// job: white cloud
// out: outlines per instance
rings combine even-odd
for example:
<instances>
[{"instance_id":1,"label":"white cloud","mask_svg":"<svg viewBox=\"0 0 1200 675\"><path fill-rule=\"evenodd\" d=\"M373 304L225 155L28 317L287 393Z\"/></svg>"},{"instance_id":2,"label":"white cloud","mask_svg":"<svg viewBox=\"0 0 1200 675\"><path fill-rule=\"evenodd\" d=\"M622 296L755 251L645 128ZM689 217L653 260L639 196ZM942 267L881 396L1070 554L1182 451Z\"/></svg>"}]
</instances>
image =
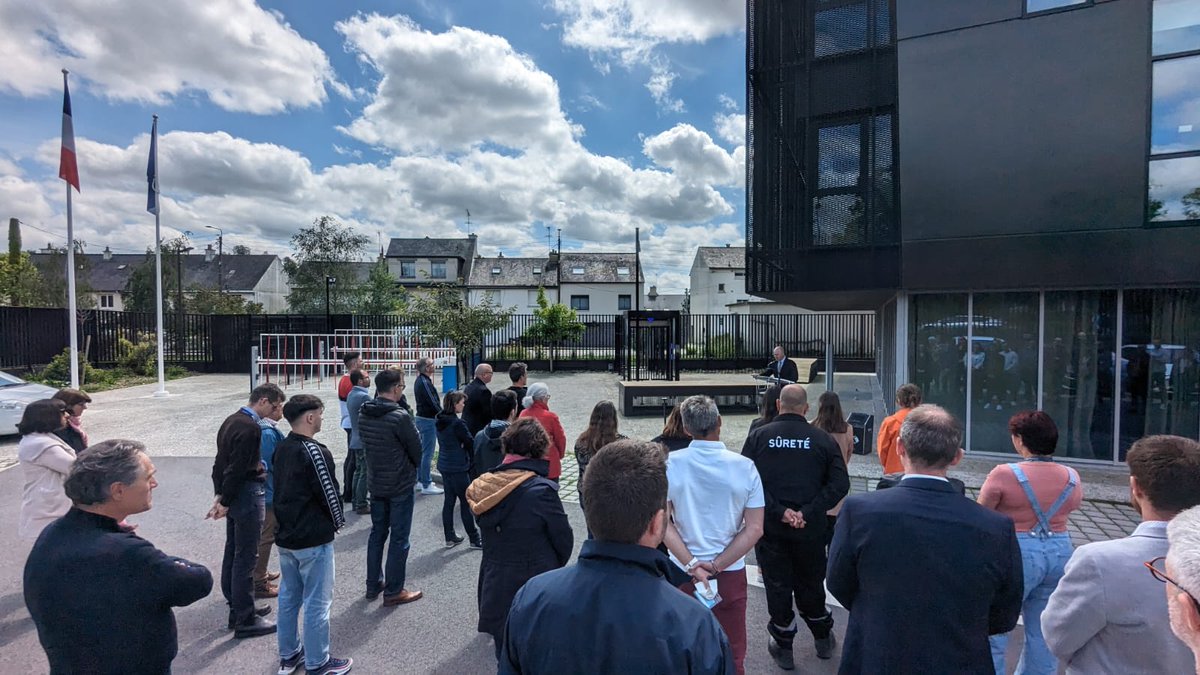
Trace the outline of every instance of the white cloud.
<instances>
[{"instance_id":1,"label":"white cloud","mask_svg":"<svg viewBox=\"0 0 1200 675\"><path fill-rule=\"evenodd\" d=\"M678 75L667 68L664 63L655 61L651 66L651 77L645 85L660 108L666 112L681 113L685 111L685 106L682 100L671 95L671 88Z\"/></svg>"},{"instance_id":2,"label":"white cloud","mask_svg":"<svg viewBox=\"0 0 1200 675\"><path fill-rule=\"evenodd\" d=\"M139 4L133 11L127 3L78 0L50 0L43 2L0 2L0 90L9 90L25 96L46 95L62 90L59 69L65 66L101 95L116 100L162 104L191 92L202 92L216 105L227 110L264 114L321 104L327 98L326 85L348 96L348 91L336 79L324 51L289 26L278 13L265 10L251 0L161 0Z\"/></svg>"},{"instance_id":3,"label":"white cloud","mask_svg":"<svg viewBox=\"0 0 1200 675\"><path fill-rule=\"evenodd\" d=\"M731 97L725 94L719 94L718 100L723 108L730 111L737 111L740 105Z\"/></svg>"},{"instance_id":4,"label":"white cloud","mask_svg":"<svg viewBox=\"0 0 1200 675\"><path fill-rule=\"evenodd\" d=\"M422 29L406 17L385 17L374 14L360 15L336 24L351 49L368 65L382 74L377 90L361 116L343 131L366 143L403 151L439 149L461 150L488 142L522 150L537 145L555 149L570 144L577 131L561 111L557 83L528 57L515 51L504 38L457 26L437 34Z\"/></svg>"},{"instance_id":5,"label":"white cloud","mask_svg":"<svg viewBox=\"0 0 1200 675\"><path fill-rule=\"evenodd\" d=\"M735 185L739 179L736 159L715 143L709 135L688 124L678 124L674 127L644 140L642 151L658 165L671 169L677 176L690 183L709 183L722 186Z\"/></svg>"},{"instance_id":6,"label":"white cloud","mask_svg":"<svg viewBox=\"0 0 1200 675\"><path fill-rule=\"evenodd\" d=\"M746 115L738 113L719 113L714 116L714 125L718 136L728 143L734 145L744 145L746 141Z\"/></svg>"}]
</instances>

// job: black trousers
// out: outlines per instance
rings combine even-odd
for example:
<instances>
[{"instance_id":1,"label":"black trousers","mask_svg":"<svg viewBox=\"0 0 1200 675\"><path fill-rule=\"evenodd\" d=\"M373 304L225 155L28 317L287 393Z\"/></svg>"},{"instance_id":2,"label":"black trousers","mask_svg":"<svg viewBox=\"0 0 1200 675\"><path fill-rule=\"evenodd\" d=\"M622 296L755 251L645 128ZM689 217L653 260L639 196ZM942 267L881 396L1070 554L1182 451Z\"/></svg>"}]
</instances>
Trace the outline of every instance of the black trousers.
<instances>
[{"instance_id":1,"label":"black trousers","mask_svg":"<svg viewBox=\"0 0 1200 675\"><path fill-rule=\"evenodd\" d=\"M344 462L344 479L342 483L343 489L342 501L348 503L352 503L353 499L353 480L356 467L356 458L355 454L352 450L348 450L347 456ZM345 429L347 440L347 447L349 447L351 433L351 429Z\"/></svg>"},{"instance_id":2,"label":"black trousers","mask_svg":"<svg viewBox=\"0 0 1200 675\"><path fill-rule=\"evenodd\" d=\"M809 537L794 540L764 535L755 546L756 557L762 571L771 624L779 628L790 627L795 619L793 603L815 638L827 638L832 628L832 619L826 608L824 582L827 562L824 537ZM794 629L785 632L795 635Z\"/></svg>"},{"instance_id":3,"label":"black trousers","mask_svg":"<svg viewBox=\"0 0 1200 675\"><path fill-rule=\"evenodd\" d=\"M455 535L453 519L455 503L458 502L462 522L468 538L473 542L478 540L480 536L471 510L466 498L466 491L471 482L470 474L466 471L442 471L444 494L444 502L442 512L442 519L446 541L450 541Z\"/></svg>"},{"instance_id":4,"label":"black trousers","mask_svg":"<svg viewBox=\"0 0 1200 675\"><path fill-rule=\"evenodd\" d=\"M265 487L263 483L248 481L231 503L226 518L226 539L221 574L221 589L234 617L236 626L253 621L255 608L253 575L257 560L259 538L261 534L265 512Z\"/></svg>"}]
</instances>

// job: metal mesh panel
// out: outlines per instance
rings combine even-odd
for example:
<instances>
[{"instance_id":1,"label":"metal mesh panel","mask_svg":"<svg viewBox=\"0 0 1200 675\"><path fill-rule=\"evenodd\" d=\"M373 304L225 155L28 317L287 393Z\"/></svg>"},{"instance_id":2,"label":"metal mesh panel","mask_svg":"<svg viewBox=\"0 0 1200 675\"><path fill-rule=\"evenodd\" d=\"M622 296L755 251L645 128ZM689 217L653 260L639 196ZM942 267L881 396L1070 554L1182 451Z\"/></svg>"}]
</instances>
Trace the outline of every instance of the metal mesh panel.
<instances>
[{"instance_id":1,"label":"metal mesh panel","mask_svg":"<svg viewBox=\"0 0 1200 675\"><path fill-rule=\"evenodd\" d=\"M854 194L840 194L818 197L813 200L813 244L819 246L863 244L867 242L865 227L864 206L861 196Z\"/></svg>"},{"instance_id":2,"label":"metal mesh panel","mask_svg":"<svg viewBox=\"0 0 1200 675\"><path fill-rule=\"evenodd\" d=\"M895 237L895 224L896 220L892 115L877 115L873 121L872 158L872 204L873 240L878 241L892 241Z\"/></svg>"},{"instance_id":3,"label":"metal mesh panel","mask_svg":"<svg viewBox=\"0 0 1200 675\"><path fill-rule=\"evenodd\" d=\"M818 130L818 189L824 189L857 186L860 182L861 160L861 126L857 124L831 127L825 127Z\"/></svg>"},{"instance_id":4,"label":"metal mesh panel","mask_svg":"<svg viewBox=\"0 0 1200 675\"><path fill-rule=\"evenodd\" d=\"M874 44L877 46L892 44L891 29L890 0L874 0L874 19L875 23L874 32Z\"/></svg>"},{"instance_id":5,"label":"metal mesh panel","mask_svg":"<svg viewBox=\"0 0 1200 675\"><path fill-rule=\"evenodd\" d=\"M815 12L814 20L813 53L816 58L831 56L866 49L868 45L868 8L865 1L857 4L820 9Z\"/></svg>"}]
</instances>

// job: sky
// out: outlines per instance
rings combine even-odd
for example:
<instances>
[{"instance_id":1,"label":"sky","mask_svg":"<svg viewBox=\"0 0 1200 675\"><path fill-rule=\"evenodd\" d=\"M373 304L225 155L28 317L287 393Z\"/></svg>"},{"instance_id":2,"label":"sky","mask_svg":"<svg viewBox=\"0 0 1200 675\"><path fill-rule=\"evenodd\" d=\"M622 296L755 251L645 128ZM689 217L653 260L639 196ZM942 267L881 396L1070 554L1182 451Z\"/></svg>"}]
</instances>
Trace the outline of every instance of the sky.
<instances>
[{"instance_id":1,"label":"sky","mask_svg":"<svg viewBox=\"0 0 1200 675\"><path fill-rule=\"evenodd\" d=\"M146 170L152 114L159 115L159 163L164 239L186 231L201 249L225 230L225 243L287 256L291 234L327 214L386 244L390 237L478 235L482 255L543 255L561 227L564 250L633 251L635 227L641 230L644 276L663 293L683 292L697 245L744 245L745 111L745 5L743 0L402 0L395 2L168 0L97 3L92 0L0 0L0 217L21 219L25 249L66 244L65 183L58 178L63 68L68 68L82 193L73 196L74 231L88 251L141 252L154 243L154 216L146 212Z\"/></svg>"}]
</instances>

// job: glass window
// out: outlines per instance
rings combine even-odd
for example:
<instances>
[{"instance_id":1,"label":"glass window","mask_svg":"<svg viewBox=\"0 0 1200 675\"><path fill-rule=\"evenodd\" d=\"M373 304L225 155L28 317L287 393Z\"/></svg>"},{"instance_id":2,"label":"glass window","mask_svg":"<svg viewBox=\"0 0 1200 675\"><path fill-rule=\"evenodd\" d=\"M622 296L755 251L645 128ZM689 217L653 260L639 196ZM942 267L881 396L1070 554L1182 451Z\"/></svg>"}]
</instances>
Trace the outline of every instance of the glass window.
<instances>
[{"instance_id":1,"label":"glass window","mask_svg":"<svg viewBox=\"0 0 1200 675\"><path fill-rule=\"evenodd\" d=\"M630 267L617 267L617 274L623 276L628 276L630 273Z\"/></svg>"},{"instance_id":2,"label":"glass window","mask_svg":"<svg viewBox=\"0 0 1200 675\"><path fill-rule=\"evenodd\" d=\"M867 4L864 2L855 4L816 10L814 21L814 56L818 58L862 50L868 47L868 27Z\"/></svg>"},{"instance_id":3,"label":"glass window","mask_svg":"<svg viewBox=\"0 0 1200 675\"><path fill-rule=\"evenodd\" d=\"M527 293L527 307L538 307L538 300L539 292L536 290L528 290Z\"/></svg>"},{"instance_id":4,"label":"glass window","mask_svg":"<svg viewBox=\"0 0 1200 675\"><path fill-rule=\"evenodd\" d=\"M1171 434L1194 438L1200 434L1200 289L1171 289L1167 290L1133 290L1124 292L1121 356L1121 377L1122 387L1120 460L1123 460L1128 447L1140 437L1155 434Z\"/></svg>"},{"instance_id":5,"label":"glass window","mask_svg":"<svg viewBox=\"0 0 1200 675\"><path fill-rule=\"evenodd\" d=\"M864 208L862 197L857 194L836 194L814 198L813 223L813 244L818 246L851 245L866 243Z\"/></svg>"},{"instance_id":6,"label":"glass window","mask_svg":"<svg viewBox=\"0 0 1200 675\"><path fill-rule=\"evenodd\" d=\"M1156 56L1200 49L1200 0L1155 0L1153 4L1153 26L1152 53Z\"/></svg>"},{"instance_id":7,"label":"glass window","mask_svg":"<svg viewBox=\"0 0 1200 675\"><path fill-rule=\"evenodd\" d=\"M1001 453L1015 452L1008 429L1008 421L1016 411L1037 409L1037 387L1039 318L1040 310L1038 293L975 293L974 298L973 338L971 362L972 368L972 430L970 450Z\"/></svg>"},{"instance_id":8,"label":"glass window","mask_svg":"<svg viewBox=\"0 0 1200 675\"><path fill-rule=\"evenodd\" d=\"M1031 13L1067 7L1077 5L1089 4L1092 0L1027 0L1026 5L1026 12Z\"/></svg>"},{"instance_id":9,"label":"glass window","mask_svg":"<svg viewBox=\"0 0 1200 675\"><path fill-rule=\"evenodd\" d=\"M542 273L542 267L540 266L534 266L532 270L533 274L537 275Z\"/></svg>"},{"instance_id":10,"label":"glass window","mask_svg":"<svg viewBox=\"0 0 1200 675\"><path fill-rule=\"evenodd\" d=\"M446 261L432 261L431 264L430 277L434 279L445 279L447 276Z\"/></svg>"},{"instance_id":11,"label":"glass window","mask_svg":"<svg viewBox=\"0 0 1200 675\"><path fill-rule=\"evenodd\" d=\"M1200 156L1150 161L1149 167L1149 183L1148 218L1152 221L1200 220Z\"/></svg>"},{"instance_id":12,"label":"glass window","mask_svg":"<svg viewBox=\"0 0 1200 675\"><path fill-rule=\"evenodd\" d=\"M1113 367L1117 319L1115 291L1071 291L1045 293L1045 327L1043 353L1042 409L1053 418L1059 430L1058 456L1111 461L1113 453L1114 376Z\"/></svg>"},{"instance_id":13,"label":"glass window","mask_svg":"<svg viewBox=\"0 0 1200 675\"><path fill-rule=\"evenodd\" d=\"M871 161L872 165L873 209L874 230L872 239L876 241L892 241L895 237L895 188L893 178L893 149L892 118L890 114L874 116Z\"/></svg>"},{"instance_id":14,"label":"glass window","mask_svg":"<svg viewBox=\"0 0 1200 675\"><path fill-rule=\"evenodd\" d=\"M582 275L585 271L583 267L571 267L571 274L578 275Z\"/></svg>"},{"instance_id":15,"label":"glass window","mask_svg":"<svg viewBox=\"0 0 1200 675\"><path fill-rule=\"evenodd\" d=\"M587 295L572 295L570 298L570 308L579 311L590 311L590 297Z\"/></svg>"},{"instance_id":16,"label":"glass window","mask_svg":"<svg viewBox=\"0 0 1200 675\"><path fill-rule=\"evenodd\" d=\"M618 311L626 310L630 310L632 305L631 301L632 295L618 295Z\"/></svg>"},{"instance_id":17,"label":"glass window","mask_svg":"<svg viewBox=\"0 0 1200 675\"><path fill-rule=\"evenodd\" d=\"M1151 132L1151 154L1160 154L1200 150L1200 89L1197 85L1200 80L1200 56L1155 61L1153 68L1153 94Z\"/></svg>"},{"instance_id":18,"label":"glass window","mask_svg":"<svg viewBox=\"0 0 1200 675\"><path fill-rule=\"evenodd\" d=\"M966 405L965 370L968 302L967 294L912 295L909 316L909 379L924 391L924 401L943 406L965 425ZM892 392L884 392L888 413L896 411Z\"/></svg>"},{"instance_id":19,"label":"glass window","mask_svg":"<svg viewBox=\"0 0 1200 675\"><path fill-rule=\"evenodd\" d=\"M496 275L502 274L501 273L501 268L499 267L492 267L491 270L491 274Z\"/></svg>"},{"instance_id":20,"label":"glass window","mask_svg":"<svg viewBox=\"0 0 1200 675\"><path fill-rule=\"evenodd\" d=\"M415 278L415 261L401 261L400 266L401 269L400 274L400 278Z\"/></svg>"},{"instance_id":21,"label":"glass window","mask_svg":"<svg viewBox=\"0 0 1200 675\"><path fill-rule=\"evenodd\" d=\"M861 124L856 123L847 125L825 127L818 129L818 189L853 187L859 185L861 168Z\"/></svg>"}]
</instances>

